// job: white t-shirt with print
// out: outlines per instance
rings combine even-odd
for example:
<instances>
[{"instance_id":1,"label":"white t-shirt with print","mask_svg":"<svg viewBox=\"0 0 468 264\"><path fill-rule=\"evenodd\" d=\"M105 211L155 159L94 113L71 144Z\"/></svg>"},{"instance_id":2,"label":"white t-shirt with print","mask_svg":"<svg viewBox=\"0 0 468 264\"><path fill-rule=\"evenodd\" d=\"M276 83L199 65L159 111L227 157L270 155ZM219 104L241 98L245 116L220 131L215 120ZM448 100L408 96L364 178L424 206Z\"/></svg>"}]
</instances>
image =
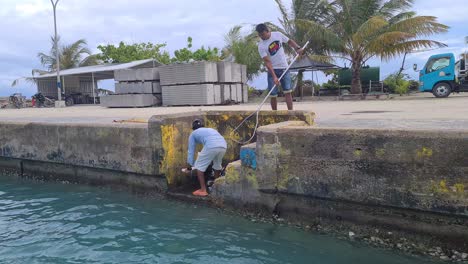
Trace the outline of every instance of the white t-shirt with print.
<instances>
[{"instance_id":1,"label":"white t-shirt with print","mask_svg":"<svg viewBox=\"0 0 468 264\"><path fill-rule=\"evenodd\" d=\"M288 66L287 59L284 51L283 44L288 42L289 38L280 32L271 32L271 37L267 40L261 40L258 44L258 50L262 58L269 56L272 63L273 69L286 69Z\"/></svg>"}]
</instances>

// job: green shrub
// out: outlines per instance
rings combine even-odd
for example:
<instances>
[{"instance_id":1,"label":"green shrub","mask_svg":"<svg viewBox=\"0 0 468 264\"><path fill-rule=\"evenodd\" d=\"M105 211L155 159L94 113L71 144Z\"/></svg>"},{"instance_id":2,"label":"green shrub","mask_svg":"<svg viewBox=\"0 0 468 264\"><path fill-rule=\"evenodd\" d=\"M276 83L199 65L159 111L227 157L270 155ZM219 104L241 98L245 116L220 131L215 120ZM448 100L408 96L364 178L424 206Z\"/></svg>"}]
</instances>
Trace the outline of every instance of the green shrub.
<instances>
[{"instance_id":1,"label":"green shrub","mask_svg":"<svg viewBox=\"0 0 468 264\"><path fill-rule=\"evenodd\" d=\"M409 78L410 77L406 74L391 74L384 80L384 84L388 87L390 92L392 93L396 93L401 95L406 94L409 92L409 88L411 84L412 83L408 80Z\"/></svg>"}]
</instances>

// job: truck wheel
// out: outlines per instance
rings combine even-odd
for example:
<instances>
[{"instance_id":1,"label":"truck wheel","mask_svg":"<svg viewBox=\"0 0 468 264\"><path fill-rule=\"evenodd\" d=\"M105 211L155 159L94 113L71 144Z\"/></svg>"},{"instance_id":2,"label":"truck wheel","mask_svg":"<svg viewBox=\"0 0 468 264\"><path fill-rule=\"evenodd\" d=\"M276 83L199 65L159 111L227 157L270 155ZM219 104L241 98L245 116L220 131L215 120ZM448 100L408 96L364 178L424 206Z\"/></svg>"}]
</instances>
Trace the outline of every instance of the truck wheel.
<instances>
[{"instance_id":1,"label":"truck wheel","mask_svg":"<svg viewBox=\"0 0 468 264\"><path fill-rule=\"evenodd\" d=\"M74 101L72 97L69 97L65 99L65 102L66 106L72 106L74 105Z\"/></svg>"},{"instance_id":2,"label":"truck wheel","mask_svg":"<svg viewBox=\"0 0 468 264\"><path fill-rule=\"evenodd\" d=\"M449 96L451 92L451 88L450 84L443 82L442 83L438 83L433 89L432 92L435 97L440 98L445 98Z\"/></svg>"}]
</instances>

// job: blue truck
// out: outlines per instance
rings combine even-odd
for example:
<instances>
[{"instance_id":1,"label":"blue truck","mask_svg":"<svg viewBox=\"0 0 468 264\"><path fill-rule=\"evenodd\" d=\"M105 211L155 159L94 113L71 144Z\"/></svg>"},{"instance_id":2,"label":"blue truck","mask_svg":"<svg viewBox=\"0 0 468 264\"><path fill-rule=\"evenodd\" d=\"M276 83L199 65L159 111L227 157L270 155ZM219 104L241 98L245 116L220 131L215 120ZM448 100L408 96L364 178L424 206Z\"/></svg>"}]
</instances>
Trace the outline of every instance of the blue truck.
<instances>
[{"instance_id":1,"label":"blue truck","mask_svg":"<svg viewBox=\"0 0 468 264\"><path fill-rule=\"evenodd\" d=\"M468 92L468 84L467 63L465 59L455 60L454 54L450 53L446 53L444 54L439 54L431 56L425 64L424 68L419 71L419 80L420 84L419 89L422 92L429 92L433 93L435 97L440 98L448 97L451 93ZM414 64L414 70L417 70L417 64Z\"/></svg>"}]
</instances>

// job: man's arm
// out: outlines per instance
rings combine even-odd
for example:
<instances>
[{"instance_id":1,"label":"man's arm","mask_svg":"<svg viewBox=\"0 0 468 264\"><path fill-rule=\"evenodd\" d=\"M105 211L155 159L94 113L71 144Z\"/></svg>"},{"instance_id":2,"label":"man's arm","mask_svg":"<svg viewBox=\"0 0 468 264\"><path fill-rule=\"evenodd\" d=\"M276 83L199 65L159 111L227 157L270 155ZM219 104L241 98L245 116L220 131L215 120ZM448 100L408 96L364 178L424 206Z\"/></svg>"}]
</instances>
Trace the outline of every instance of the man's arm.
<instances>
[{"instance_id":1,"label":"man's arm","mask_svg":"<svg viewBox=\"0 0 468 264\"><path fill-rule=\"evenodd\" d=\"M273 68L270 58L268 56L264 56L266 57L263 57L264 63L268 71L273 77L274 83L277 85L281 84Z\"/></svg>"},{"instance_id":2,"label":"man's arm","mask_svg":"<svg viewBox=\"0 0 468 264\"><path fill-rule=\"evenodd\" d=\"M291 47L301 56L303 55L304 51L294 40L290 39L289 38L288 45Z\"/></svg>"},{"instance_id":3,"label":"man's arm","mask_svg":"<svg viewBox=\"0 0 468 264\"><path fill-rule=\"evenodd\" d=\"M192 168L194 165L194 154L196 146L195 137L194 139L193 133L192 133L189 138L187 162Z\"/></svg>"}]
</instances>

